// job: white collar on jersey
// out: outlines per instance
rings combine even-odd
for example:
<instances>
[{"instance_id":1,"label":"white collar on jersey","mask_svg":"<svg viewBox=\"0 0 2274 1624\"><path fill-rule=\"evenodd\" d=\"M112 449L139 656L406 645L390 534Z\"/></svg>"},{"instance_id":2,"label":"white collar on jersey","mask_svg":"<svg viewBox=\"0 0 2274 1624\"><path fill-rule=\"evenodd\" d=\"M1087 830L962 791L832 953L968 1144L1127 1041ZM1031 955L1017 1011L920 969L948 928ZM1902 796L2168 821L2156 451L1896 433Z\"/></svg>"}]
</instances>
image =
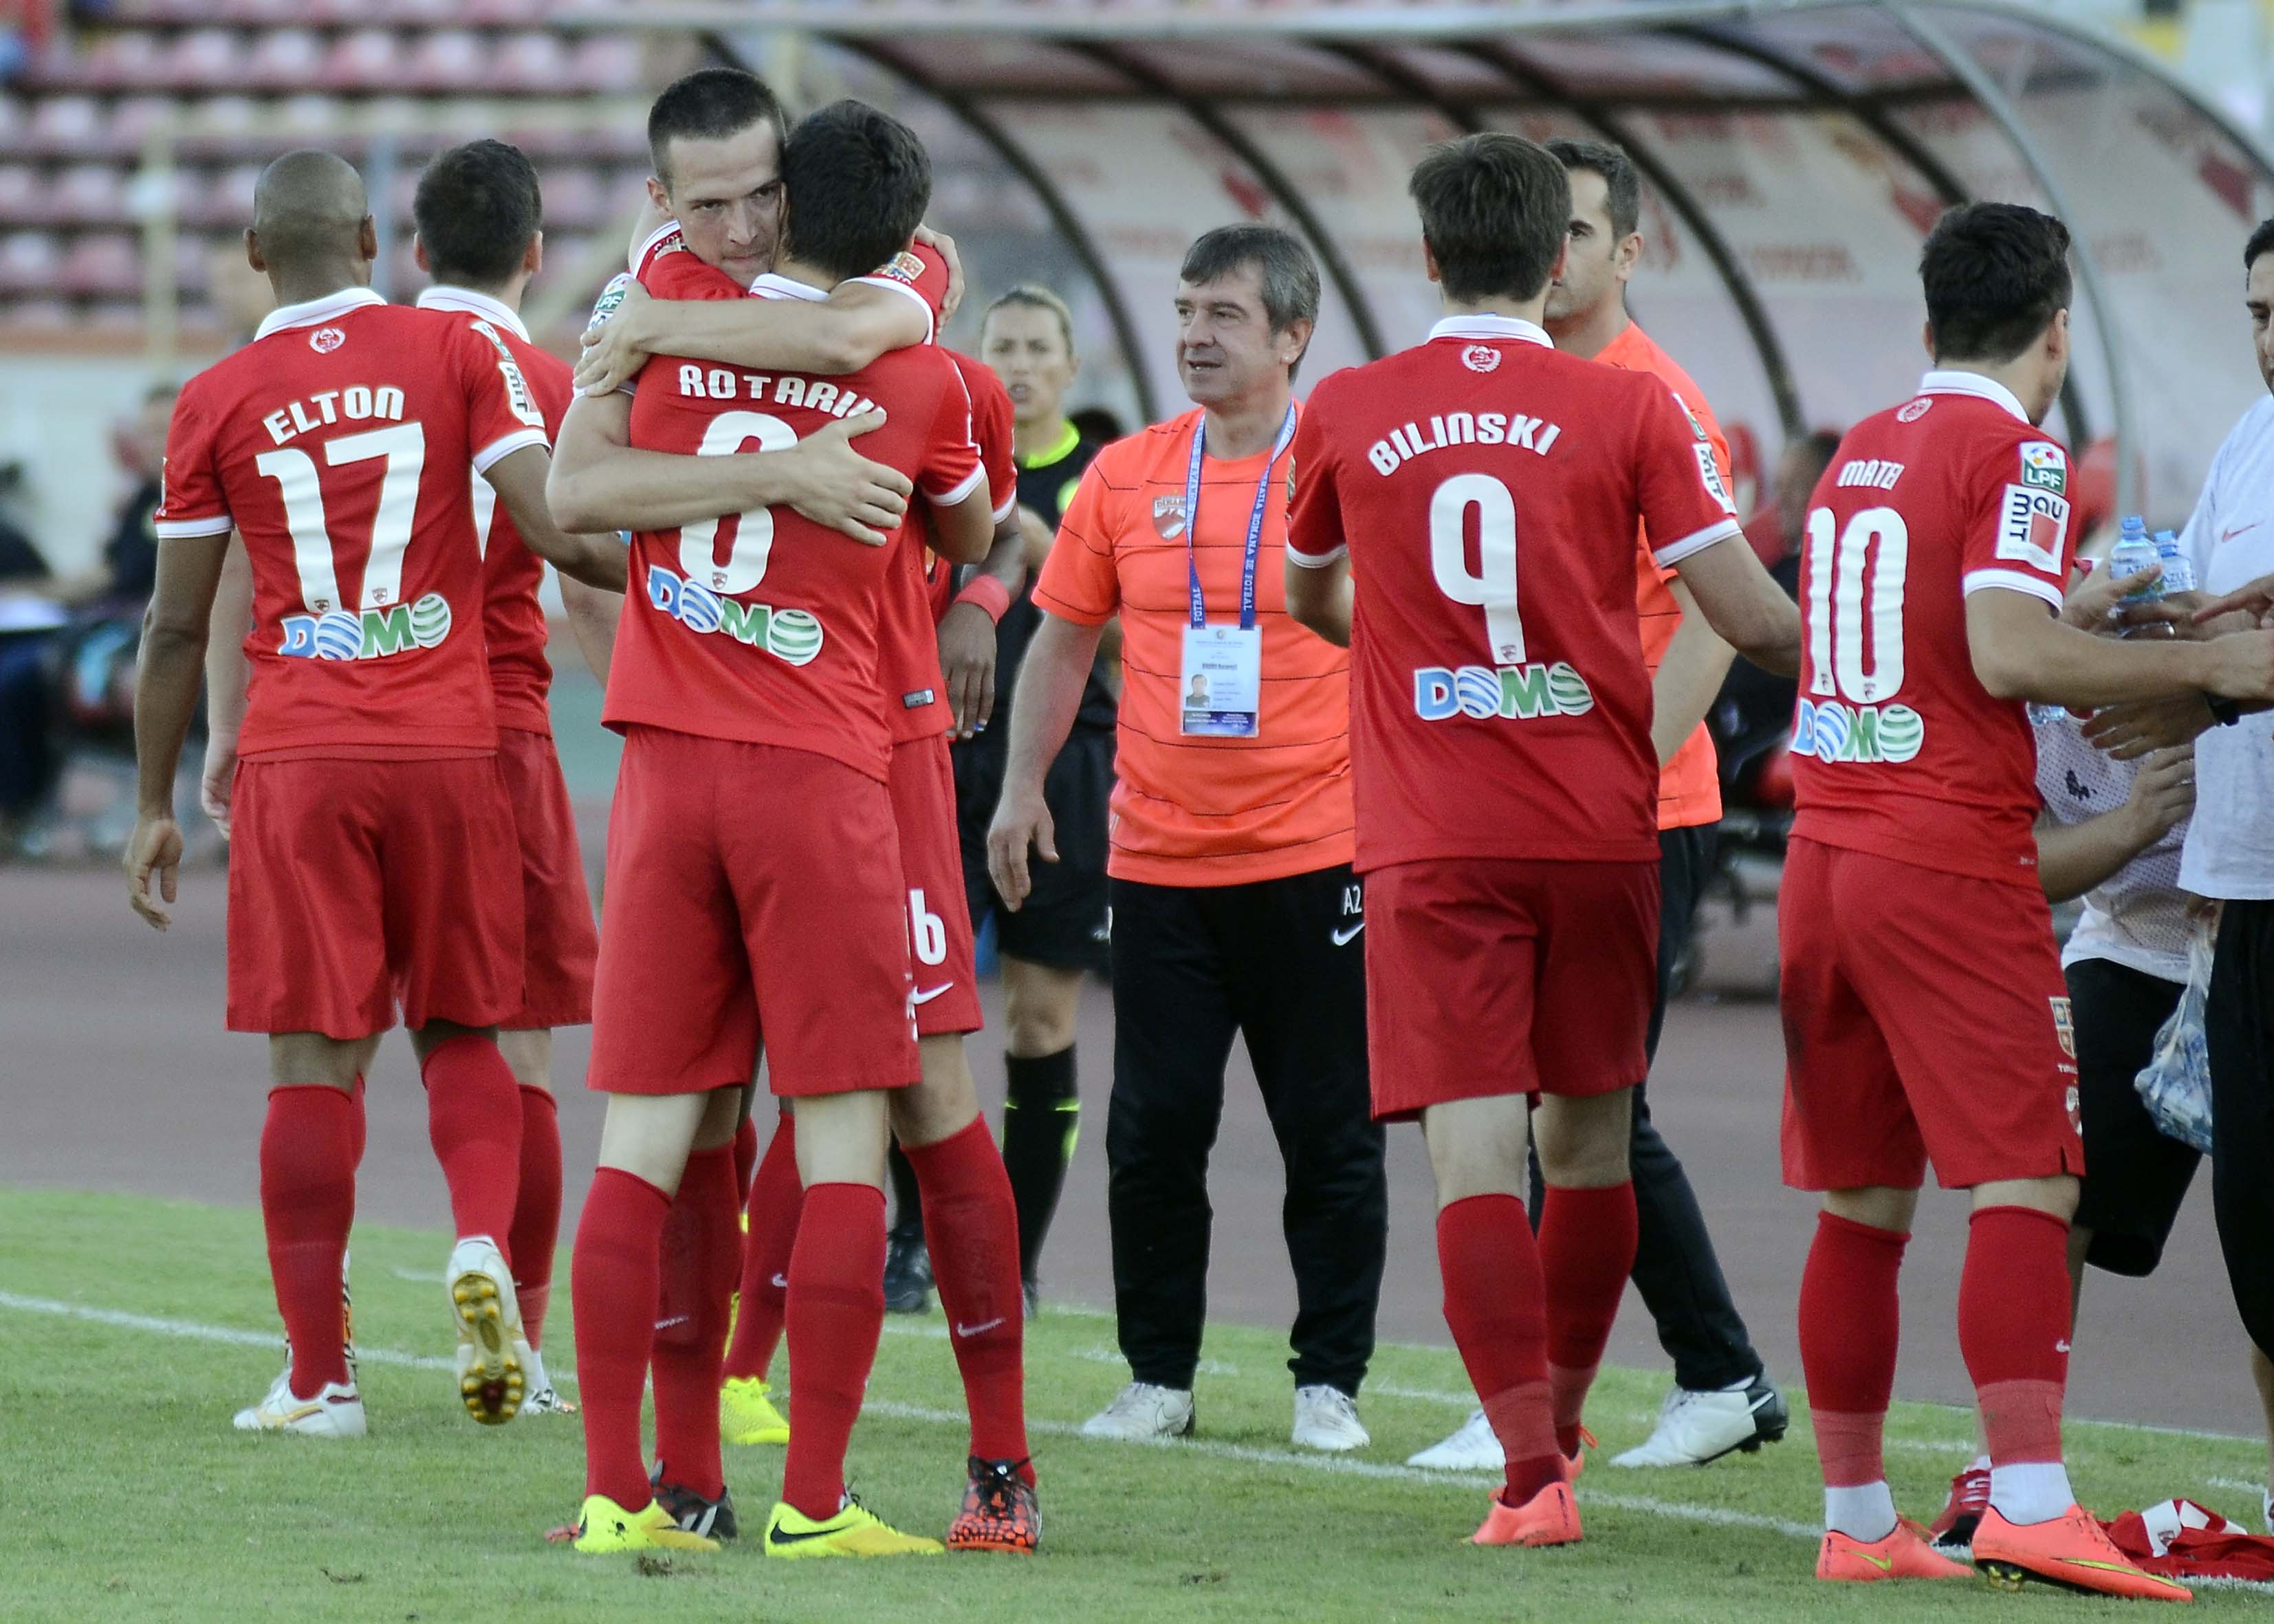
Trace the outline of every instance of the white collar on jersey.
<instances>
[{"instance_id":1,"label":"white collar on jersey","mask_svg":"<svg viewBox=\"0 0 2274 1624\"><path fill-rule=\"evenodd\" d=\"M1481 314L1445 317L1431 327L1428 339L1514 340L1553 348L1552 339L1542 327L1525 320Z\"/></svg>"},{"instance_id":2,"label":"white collar on jersey","mask_svg":"<svg viewBox=\"0 0 2274 1624\"><path fill-rule=\"evenodd\" d=\"M2001 407L2026 425L2030 420L2017 396L2002 384L1982 374L1966 371L1937 369L1927 372L1921 381L1920 395L1964 395L1984 400Z\"/></svg>"},{"instance_id":3,"label":"white collar on jersey","mask_svg":"<svg viewBox=\"0 0 2274 1624\"><path fill-rule=\"evenodd\" d=\"M761 274L750 285L749 293L759 297L780 298L786 297L811 302L825 301L830 296L829 291L770 271Z\"/></svg>"},{"instance_id":4,"label":"white collar on jersey","mask_svg":"<svg viewBox=\"0 0 2274 1624\"><path fill-rule=\"evenodd\" d=\"M474 289L451 285L434 285L421 292L417 300L418 308L462 312L478 316L504 328L526 343L531 337L518 313L498 298Z\"/></svg>"},{"instance_id":5,"label":"white collar on jersey","mask_svg":"<svg viewBox=\"0 0 2274 1624\"><path fill-rule=\"evenodd\" d=\"M360 307L387 304L382 296L365 285L346 288L320 298L275 309L258 325L254 337L258 340L288 328L314 325L333 319Z\"/></svg>"}]
</instances>

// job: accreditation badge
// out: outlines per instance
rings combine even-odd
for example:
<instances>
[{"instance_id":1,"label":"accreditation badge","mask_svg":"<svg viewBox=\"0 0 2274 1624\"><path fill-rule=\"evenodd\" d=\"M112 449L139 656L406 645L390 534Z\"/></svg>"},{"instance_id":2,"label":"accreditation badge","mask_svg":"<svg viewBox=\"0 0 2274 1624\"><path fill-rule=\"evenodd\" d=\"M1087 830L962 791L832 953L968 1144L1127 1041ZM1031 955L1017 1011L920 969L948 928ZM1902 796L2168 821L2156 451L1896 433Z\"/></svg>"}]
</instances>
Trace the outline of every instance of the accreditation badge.
<instances>
[{"instance_id":1,"label":"accreditation badge","mask_svg":"<svg viewBox=\"0 0 2274 1624\"><path fill-rule=\"evenodd\" d=\"M1179 683L1181 733L1187 736L1254 738L1259 733L1261 628L1212 625L1185 628Z\"/></svg>"}]
</instances>

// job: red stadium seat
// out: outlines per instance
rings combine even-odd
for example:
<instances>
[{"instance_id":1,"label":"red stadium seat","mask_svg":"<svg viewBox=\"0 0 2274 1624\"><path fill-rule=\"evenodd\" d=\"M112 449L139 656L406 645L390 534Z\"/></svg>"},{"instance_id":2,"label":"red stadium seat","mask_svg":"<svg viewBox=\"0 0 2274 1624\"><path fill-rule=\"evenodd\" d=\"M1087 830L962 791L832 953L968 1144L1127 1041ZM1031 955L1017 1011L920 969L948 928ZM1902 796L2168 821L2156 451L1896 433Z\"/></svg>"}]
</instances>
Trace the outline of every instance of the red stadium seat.
<instances>
[{"instance_id":1,"label":"red stadium seat","mask_svg":"<svg viewBox=\"0 0 2274 1624\"><path fill-rule=\"evenodd\" d=\"M184 219L206 229L226 232L239 231L251 224L254 191L262 165L249 162L234 165L209 177L194 203L184 207Z\"/></svg>"},{"instance_id":2,"label":"red stadium seat","mask_svg":"<svg viewBox=\"0 0 2274 1624\"><path fill-rule=\"evenodd\" d=\"M99 38L75 63L70 81L91 89L114 91L135 89L166 82L169 56L162 36L154 32L135 29Z\"/></svg>"},{"instance_id":3,"label":"red stadium seat","mask_svg":"<svg viewBox=\"0 0 2274 1624\"><path fill-rule=\"evenodd\" d=\"M51 192L49 206L49 217L60 222L101 225L118 223L127 217L123 170L107 162L74 164L63 172Z\"/></svg>"},{"instance_id":4,"label":"red stadium seat","mask_svg":"<svg viewBox=\"0 0 2274 1624\"><path fill-rule=\"evenodd\" d=\"M560 87L564 91L576 89L605 93L629 93L641 87L641 49L637 36L599 34L583 38L575 50L571 82Z\"/></svg>"},{"instance_id":5,"label":"red stadium seat","mask_svg":"<svg viewBox=\"0 0 2274 1624\"><path fill-rule=\"evenodd\" d=\"M63 156L83 152L100 144L104 120L94 98L72 94L42 97L35 102L22 139L22 151Z\"/></svg>"},{"instance_id":6,"label":"red stadium seat","mask_svg":"<svg viewBox=\"0 0 2274 1624\"><path fill-rule=\"evenodd\" d=\"M390 87L401 82L404 53L400 37L390 30L364 27L340 38L334 45L319 71L318 83L333 90L358 90Z\"/></svg>"},{"instance_id":7,"label":"red stadium seat","mask_svg":"<svg viewBox=\"0 0 2274 1624\"><path fill-rule=\"evenodd\" d=\"M166 64L165 83L188 93L244 84L245 46L239 35L225 29L206 28L190 31L177 38Z\"/></svg>"},{"instance_id":8,"label":"red stadium seat","mask_svg":"<svg viewBox=\"0 0 2274 1624\"><path fill-rule=\"evenodd\" d=\"M116 103L107 126L109 151L123 159L138 158L147 139L178 117L182 104L176 97L162 94L144 94L125 98Z\"/></svg>"},{"instance_id":9,"label":"red stadium seat","mask_svg":"<svg viewBox=\"0 0 2274 1624\"><path fill-rule=\"evenodd\" d=\"M490 66L490 54L477 35L461 29L442 29L425 34L413 49L407 68L406 80L412 88L432 92L448 92L476 89L485 85Z\"/></svg>"},{"instance_id":10,"label":"red stadium seat","mask_svg":"<svg viewBox=\"0 0 2274 1624\"><path fill-rule=\"evenodd\" d=\"M93 234L80 237L64 255L56 282L64 292L79 296L124 295L139 293L142 285L140 257L134 237L122 232Z\"/></svg>"},{"instance_id":11,"label":"red stadium seat","mask_svg":"<svg viewBox=\"0 0 2274 1624\"><path fill-rule=\"evenodd\" d=\"M605 193L599 178L585 167L548 169L540 177L544 219L547 230L589 231L599 225L616 208L616 201Z\"/></svg>"},{"instance_id":12,"label":"red stadium seat","mask_svg":"<svg viewBox=\"0 0 2274 1624\"><path fill-rule=\"evenodd\" d=\"M47 333L73 330L80 325L80 316L68 302L51 297L32 297L11 301L6 311L6 326L11 331Z\"/></svg>"},{"instance_id":13,"label":"red stadium seat","mask_svg":"<svg viewBox=\"0 0 2274 1624\"><path fill-rule=\"evenodd\" d=\"M44 218L48 212L41 184L34 171L27 166L17 164L0 165L0 222L12 223Z\"/></svg>"},{"instance_id":14,"label":"red stadium seat","mask_svg":"<svg viewBox=\"0 0 2274 1624\"><path fill-rule=\"evenodd\" d=\"M54 236L42 230L18 230L0 238L0 289L51 291L55 286L64 255Z\"/></svg>"},{"instance_id":15,"label":"red stadium seat","mask_svg":"<svg viewBox=\"0 0 2274 1624\"><path fill-rule=\"evenodd\" d=\"M499 91L552 94L560 93L570 85L572 64L570 49L558 34L544 32L526 32L508 36L495 56L492 82Z\"/></svg>"},{"instance_id":16,"label":"red stadium seat","mask_svg":"<svg viewBox=\"0 0 2274 1624\"><path fill-rule=\"evenodd\" d=\"M316 85L324 60L324 49L315 34L301 28L285 28L261 33L245 64L241 82L257 89L283 92L308 88Z\"/></svg>"}]
</instances>

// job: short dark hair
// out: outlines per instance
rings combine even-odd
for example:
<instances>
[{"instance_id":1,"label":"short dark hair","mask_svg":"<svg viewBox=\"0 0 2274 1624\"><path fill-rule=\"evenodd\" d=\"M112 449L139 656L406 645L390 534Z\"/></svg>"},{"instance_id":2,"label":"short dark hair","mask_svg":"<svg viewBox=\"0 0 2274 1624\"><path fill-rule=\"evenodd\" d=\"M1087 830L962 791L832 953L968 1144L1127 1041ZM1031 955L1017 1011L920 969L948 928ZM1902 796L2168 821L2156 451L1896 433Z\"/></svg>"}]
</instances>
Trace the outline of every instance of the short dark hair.
<instances>
[{"instance_id":1,"label":"short dark hair","mask_svg":"<svg viewBox=\"0 0 2274 1624\"><path fill-rule=\"evenodd\" d=\"M520 267L542 222L540 183L531 163L518 148L495 139L478 139L443 151L431 161L418 180L411 213L435 280L487 289L508 282Z\"/></svg>"},{"instance_id":2,"label":"short dark hair","mask_svg":"<svg viewBox=\"0 0 2274 1624\"><path fill-rule=\"evenodd\" d=\"M2248 240L2243 252L2243 262L2247 277L2254 267L2255 260L2270 248L2274 248L2274 218L2270 218L2260 222Z\"/></svg>"},{"instance_id":3,"label":"short dark hair","mask_svg":"<svg viewBox=\"0 0 2274 1624\"><path fill-rule=\"evenodd\" d=\"M712 66L687 74L667 86L655 100L648 117L647 132L654 173L668 187L671 180L667 160L668 145L674 139L723 139L762 121L772 124L779 146L787 147L787 120L779 101L763 79L741 69Z\"/></svg>"},{"instance_id":4,"label":"short dark hair","mask_svg":"<svg viewBox=\"0 0 2274 1624\"><path fill-rule=\"evenodd\" d=\"M1638 229L1641 196L1640 176L1636 165L1621 147L1606 141L1558 138L1547 142L1547 147L1567 171L1582 170L1595 173L1604 180L1607 189L1607 207L1614 237L1621 241Z\"/></svg>"},{"instance_id":5,"label":"short dark hair","mask_svg":"<svg viewBox=\"0 0 2274 1624\"><path fill-rule=\"evenodd\" d=\"M874 271L907 248L931 199L931 169L922 143L907 125L873 107L848 98L817 110L798 123L783 151L782 174L787 200L783 246L786 253L842 279Z\"/></svg>"},{"instance_id":6,"label":"short dark hair","mask_svg":"<svg viewBox=\"0 0 2274 1624\"><path fill-rule=\"evenodd\" d=\"M1309 250L1291 234L1279 228L1252 223L1218 227L1201 235L1189 248L1179 268L1179 280L1199 285L1213 282L1250 265L1258 270L1261 297L1271 332L1284 332L1299 320L1315 325L1320 309L1321 281L1317 265ZM1302 357L1299 355L1290 367L1291 380L1299 369Z\"/></svg>"},{"instance_id":7,"label":"short dark hair","mask_svg":"<svg viewBox=\"0 0 2274 1624\"><path fill-rule=\"evenodd\" d=\"M1543 147L1518 135L1482 132L1431 147L1412 171L1408 188L1420 217L1423 237L1436 261L1443 290L1453 300L1469 303L1499 296L1528 301L1545 289L1568 233L1572 206L1566 168Z\"/></svg>"},{"instance_id":8,"label":"short dark hair","mask_svg":"<svg viewBox=\"0 0 2274 1624\"><path fill-rule=\"evenodd\" d=\"M2000 203L1977 203L1954 207L1943 214L1923 246L1920 266L1931 342L1937 360L2010 361L2022 353L2070 302L2074 285L2067 259L2072 237L2061 221L2025 206Z\"/></svg>"}]
</instances>

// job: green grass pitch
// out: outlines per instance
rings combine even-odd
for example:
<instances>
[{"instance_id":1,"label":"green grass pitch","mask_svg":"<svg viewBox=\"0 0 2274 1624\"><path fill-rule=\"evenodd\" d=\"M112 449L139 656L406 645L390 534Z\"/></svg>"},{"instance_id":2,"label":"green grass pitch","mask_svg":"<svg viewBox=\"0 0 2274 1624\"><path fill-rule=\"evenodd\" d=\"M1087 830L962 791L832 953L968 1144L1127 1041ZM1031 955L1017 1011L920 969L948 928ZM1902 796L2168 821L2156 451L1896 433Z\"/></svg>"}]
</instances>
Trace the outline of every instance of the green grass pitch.
<instances>
[{"instance_id":1,"label":"green grass pitch","mask_svg":"<svg viewBox=\"0 0 2274 1624\"><path fill-rule=\"evenodd\" d=\"M370 1438L345 1445L233 1433L231 1410L259 1397L277 1366L276 1335L257 1213L124 1197L0 1190L0 1447L11 1512L0 1546L0 1618L30 1620L1952 1620L2105 1616L2126 1605L1965 1584L1834 1587L1810 1576L1819 1496L1803 1409L1783 1444L1699 1471L1589 1471L1580 1488L1587 1541L1563 1552L1479 1551L1462 1543L1481 1516L1488 1483L1412 1471L1400 1462L1459 1422L1470 1400L1449 1349L1384 1348L1361 1402L1374 1447L1340 1461L1298 1455L1287 1444L1291 1397L1283 1339L1264 1329L1212 1326L1199 1386L1200 1435L1188 1444L1150 1448L1079 1440L1074 1430L1124 1380L1108 1318L1049 1307L1028 1333L1028 1388L1046 1527L1041 1556L769 1565L752 1544L668 1560L583 1558L542 1535L574 1515L581 1489L581 1436L573 1417L479 1429L459 1410L448 1372L440 1234L359 1226L352 1258ZM890 1522L924 1532L943 1530L962 1487L962 1395L937 1317L890 1320L850 1463L855 1487ZM2070 1430L2073 1471L2085 1501L2106 1510L2184 1492L2255 1521L2257 1453L2252 1443L2082 1424ZM1906 1404L1893 1417L1889 1462L1901 1506L1924 1521L1970 1447L1958 1411ZM1647 1432L1664 1378L1611 1370L1598 1387L1590 1417L1607 1456ZM778 1485L779 1450L729 1447L727 1474L746 1524L760 1522ZM2201 1613L2266 1618L2266 1595L2204 1591ZM574 1365L565 1285L550 1329L556 1371Z\"/></svg>"}]
</instances>

